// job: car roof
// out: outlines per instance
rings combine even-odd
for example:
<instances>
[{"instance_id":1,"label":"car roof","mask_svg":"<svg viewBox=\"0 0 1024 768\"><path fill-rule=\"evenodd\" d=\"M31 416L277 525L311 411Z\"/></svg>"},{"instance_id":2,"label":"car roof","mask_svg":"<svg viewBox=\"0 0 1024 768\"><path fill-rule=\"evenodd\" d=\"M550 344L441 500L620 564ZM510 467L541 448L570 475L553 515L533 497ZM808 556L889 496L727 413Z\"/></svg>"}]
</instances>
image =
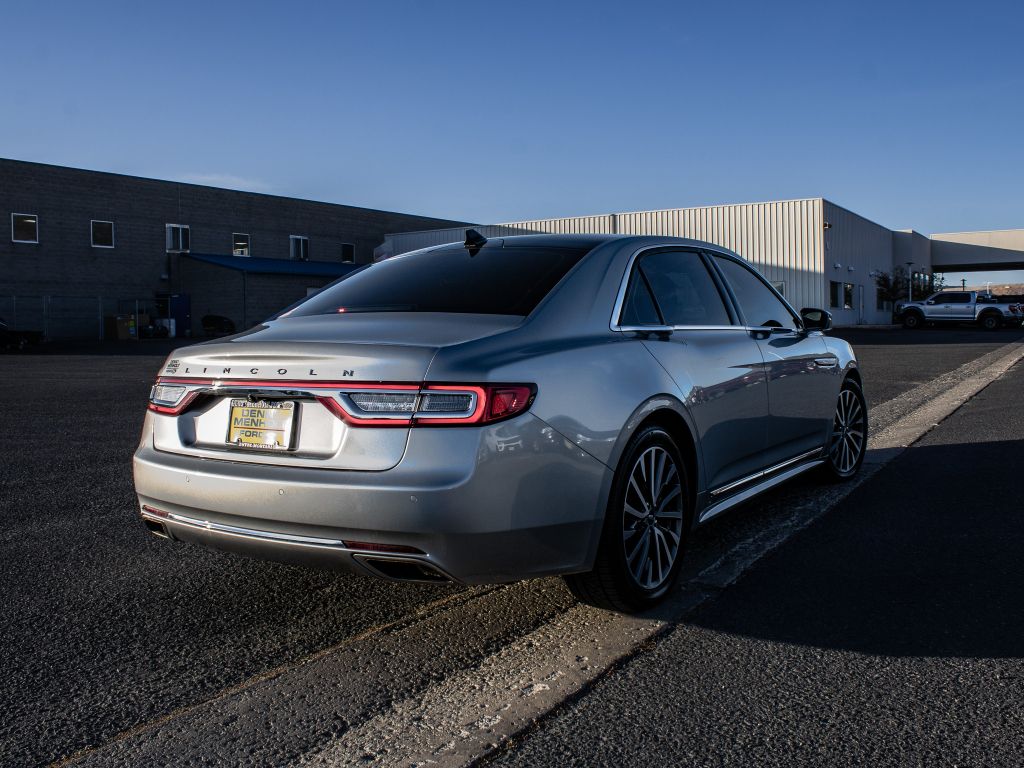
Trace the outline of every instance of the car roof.
<instances>
[{"instance_id":1,"label":"car roof","mask_svg":"<svg viewBox=\"0 0 1024 768\"><path fill-rule=\"evenodd\" d=\"M646 243L656 243L661 242L699 247L708 247L720 251L731 253L728 249L705 241L670 236L625 234L580 233L567 234L539 233L534 234L488 237L488 244L505 247L534 247L593 248L611 241Z\"/></svg>"}]
</instances>

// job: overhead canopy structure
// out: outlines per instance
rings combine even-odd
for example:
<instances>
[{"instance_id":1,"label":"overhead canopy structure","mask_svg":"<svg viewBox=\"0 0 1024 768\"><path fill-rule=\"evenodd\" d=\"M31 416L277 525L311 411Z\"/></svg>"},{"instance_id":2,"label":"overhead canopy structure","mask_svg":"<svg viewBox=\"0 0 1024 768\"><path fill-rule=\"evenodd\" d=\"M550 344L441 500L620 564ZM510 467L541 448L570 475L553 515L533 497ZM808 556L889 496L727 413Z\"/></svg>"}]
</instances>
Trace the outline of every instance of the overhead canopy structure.
<instances>
[{"instance_id":1,"label":"overhead canopy structure","mask_svg":"<svg viewBox=\"0 0 1024 768\"><path fill-rule=\"evenodd\" d=\"M931 236L931 254L933 270L939 272L967 272L1024 270L1024 229L1001 230L935 234Z\"/></svg>"}]
</instances>

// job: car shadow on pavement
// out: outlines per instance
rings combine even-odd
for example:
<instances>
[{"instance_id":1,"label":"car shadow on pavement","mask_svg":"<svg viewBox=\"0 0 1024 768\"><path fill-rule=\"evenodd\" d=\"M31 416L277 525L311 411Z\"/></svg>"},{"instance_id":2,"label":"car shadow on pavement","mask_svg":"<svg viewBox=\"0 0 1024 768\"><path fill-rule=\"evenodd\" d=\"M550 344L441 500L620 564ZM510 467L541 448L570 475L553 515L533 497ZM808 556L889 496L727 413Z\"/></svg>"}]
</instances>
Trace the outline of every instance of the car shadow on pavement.
<instances>
[{"instance_id":1,"label":"car shadow on pavement","mask_svg":"<svg viewBox=\"0 0 1024 768\"><path fill-rule=\"evenodd\" d=\"M777 642L889 656L1013 658L1024 657L1024 512L1021 508L1019 474L1012 465L1024 447L1024 440L915 447L851 494L819 522L802 531L746 572L739 580L686 621L690 625Z\"/></svg>"},{"instance_id":2,"label":"car shadow on pavement","mask_svg":"<svg viewBox=\"0 0 1024 768\"><path fill-rule=\"evenodd\" d=\"M901 327L864 329L853 327L838 328L828 332L828 336L844 339L855 346L860 345L925 345L990 343L1000 345L1024 339L1024 330L1017 328L1004 328L990 331L969 325L942 325L912 330L908 330Z\"/></svg>"}]
</instances>

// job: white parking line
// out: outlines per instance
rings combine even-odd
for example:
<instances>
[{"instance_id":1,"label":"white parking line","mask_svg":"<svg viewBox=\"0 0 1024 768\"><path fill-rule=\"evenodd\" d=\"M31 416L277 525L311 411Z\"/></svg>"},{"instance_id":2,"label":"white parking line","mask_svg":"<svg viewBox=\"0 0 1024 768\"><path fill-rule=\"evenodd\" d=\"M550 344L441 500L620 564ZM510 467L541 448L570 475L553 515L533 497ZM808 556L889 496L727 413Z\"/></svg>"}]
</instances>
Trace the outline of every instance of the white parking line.
<instances>
[{"instance_id":1,"label":"white parking line","mask_svg":"<svg viewBox=\"0 0 1024 768\"><path fill-rule=\"evenodd\" d=\"M855 480L824 492L819 487L793 506L791 514L742 541L684 585L675 598L650 616L624 616L579 605L488 658L477 668L446 678L416 697L395 703L389 710L349 731L320 751L305 756L299 764L317 766L381 765L464 766L482 758L565 700L578 694L615 664L736 579L753 564L825 513L920 437L1024 358L1024 344L1015 342L917 389L913 396L925 404L887 425L871 439L863 471Z\"/></svg>"}]
</instances>

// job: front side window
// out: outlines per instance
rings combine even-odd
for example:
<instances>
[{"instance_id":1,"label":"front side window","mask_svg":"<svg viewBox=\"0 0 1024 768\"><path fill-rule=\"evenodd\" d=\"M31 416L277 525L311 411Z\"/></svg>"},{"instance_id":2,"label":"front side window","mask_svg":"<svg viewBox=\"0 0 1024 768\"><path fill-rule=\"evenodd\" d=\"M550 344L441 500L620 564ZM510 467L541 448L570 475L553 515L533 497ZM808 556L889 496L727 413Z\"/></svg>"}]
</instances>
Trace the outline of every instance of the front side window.
<instances>
[{"instance_id":1,"label":"front side window","mask_svg":"<svg viewBox=\"0 0 1024 768\"><path fill-rule=\"evenodd\" d=\"M289 317L364 312L424 312L508 315L528 315L590 248L531 247L495 245L472 252L459 245L393 257L355 270L283 314Z\"/></svg>"},{"instance_id":2,"label":"front side window","mask_svg":"<svg viewBox=\"0 0 1024 768\"><path fill-rule=\"evenodd\" d=\"M106 221L91 220L91 245L95 248L114 248L114 222Z\"/></svg>"},{"instance_id":3,"label":"front side window","mask_svg":"<svg viewBox=\"0 0 1024 768\"><path fill-rule=\"evenodd\" d=\"M794 329L800 328L797 321L789 309L772 291L766 283L749 268L732 259L721 256L715 256L716 263L723 273L734 293L748 325L755 327L772 327Z\"/></svg>"},{"instance_id":4,"label":"front side window","mask_svg":"<svg viewBox=\"0 0 1024 768\"><path fill-rule=\"evenodd\" d=\"M166 224L166 250L169 252L184 252L186 253L190 251L190 229L188 225L172 224Z\"/></svg>"},{"instance_id":5,"label":"front side window","mask_svg":"<svg viewBox=\"0 0 1024 768\"><path fill-rule=\"evenodd\" d=\"M11 217L12 227L12 231L11 238L13 242L30 243L38 243L38 216L31 214L26 214L12 213Z\"/></svg>"},{"instance_id":6,"label":"front side window","mask_svg":"<svg viewBox=\"0 0 1024 768\"><path fill-rule=\"evenodd\" d=\"M232 238L232 253L236 256L250 256L250 238L249 234L243 233L233 233Z\"/></svg>"},{"instance_id":7,"label":"front side window","mask_svg":"<svg viewBox=\"0 0 1024 768\"><path fill-rule=\"evenodd\" d=\"M712 278L699 254L692 251L669 250L652 253L642 257L638 262L636 268L652 292L657 309L666 325L679 326L722 326L731 324L725 305Z\"/></svg>"},{"instance_id":8,"label":"front side window","mask_svg":"<svg viewBox=\"0 0 1024 768\"><path fill-rule=\"evenodd\" d=\"M293 260L308 261L309 257L309 241L308 237L302 236L296 236L294 235L290 237L290 258Z\"/></svg>"}]
</instances>

